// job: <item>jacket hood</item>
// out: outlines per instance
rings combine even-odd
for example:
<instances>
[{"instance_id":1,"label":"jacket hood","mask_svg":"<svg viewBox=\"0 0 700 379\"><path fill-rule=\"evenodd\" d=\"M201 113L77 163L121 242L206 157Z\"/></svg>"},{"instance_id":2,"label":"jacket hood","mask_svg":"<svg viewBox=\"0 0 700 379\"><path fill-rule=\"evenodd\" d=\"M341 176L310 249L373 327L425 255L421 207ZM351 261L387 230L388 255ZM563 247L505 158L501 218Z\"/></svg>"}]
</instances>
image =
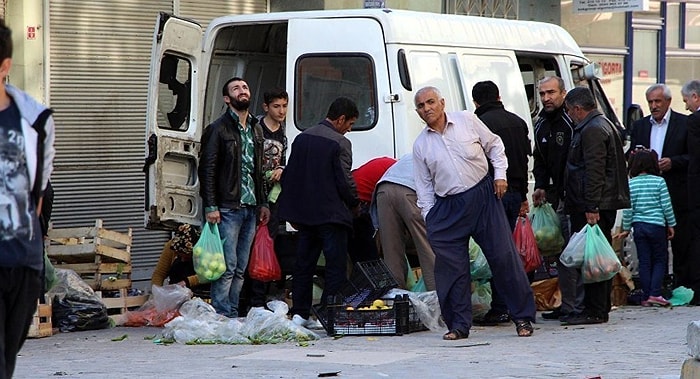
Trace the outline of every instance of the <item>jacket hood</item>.
<instances>
[{"instance_id":1,"label":"jacket hood","mask_svg":"<svg viewBox=\"0 0 700 379\"><path fill-rule=\"evenodd\" d=\"M5 84L5 88L9 96L11 97L18 107L21 115L30 125L34 123L41 112L47 108L46 106L38 102L24 92L9 84Z\"/></svg>"}]
</instances>

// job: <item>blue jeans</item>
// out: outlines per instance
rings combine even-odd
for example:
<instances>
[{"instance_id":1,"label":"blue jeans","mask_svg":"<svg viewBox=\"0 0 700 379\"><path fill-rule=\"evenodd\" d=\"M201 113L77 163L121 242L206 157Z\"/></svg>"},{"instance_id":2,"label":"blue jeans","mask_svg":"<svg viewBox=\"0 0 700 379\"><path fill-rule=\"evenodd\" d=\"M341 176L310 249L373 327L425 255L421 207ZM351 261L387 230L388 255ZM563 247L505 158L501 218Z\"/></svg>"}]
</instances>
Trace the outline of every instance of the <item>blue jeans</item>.
<instances>
[{"instance_id":1,"label":"blue jeans","mask_svg":"<svg viewBox=\"0 0 700 379\"><path fill-rule=\"evenodd\" d=\"M311 312L313 288L313 278L318 260L322 250L325 258L325 279L321 302L323 304L327 303L328 296L336 294L347 279L348 227L336 224L325 224L316 226L299 226L296 260L293 276L292 295L293 304L292 313L297 314L304 318L308 318Z\"/></svg>"},{"instance_id":2,"label":"blue jeans","mask_svg":"<svg viewBox=\"0 0 700 379\"><path fill-rule=\"evenodd\" d=\"M641 222L632 223L634 240L636 246L639 263L639 277L645 296L660 296L664 277L668 270L668 242L666 234L666 228L662 226Z\"/></svg>"},{"instance_id":3,"label":"blue jeans","mask_svg":"<svg viewBox=\"0 0 700 379\"><path fill-rule=\"evenodd\" d=\"M243 285L243 276L248 264L252 242L254 238L256 221L256 210L253 206L239 209L230 209L220 208L221 220L219 227L220 235L223 241L224 254L226 263L226 270L222 276L211 284L211 293L212 305L217 313L232 318L238 317L239 296Z\"/></svg>"}]
</instances>

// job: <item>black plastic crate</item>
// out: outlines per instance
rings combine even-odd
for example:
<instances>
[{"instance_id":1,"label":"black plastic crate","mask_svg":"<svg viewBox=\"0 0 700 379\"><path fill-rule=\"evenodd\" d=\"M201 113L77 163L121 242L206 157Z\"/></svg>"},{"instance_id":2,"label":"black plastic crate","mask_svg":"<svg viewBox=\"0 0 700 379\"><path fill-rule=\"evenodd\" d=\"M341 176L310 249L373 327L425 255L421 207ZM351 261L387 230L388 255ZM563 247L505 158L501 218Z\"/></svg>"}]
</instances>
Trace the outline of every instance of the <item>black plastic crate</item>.
<instances>
[{"instance_id":1,"label":"black plastic crate","mask_svg":"<svg viewBox=\"0 0 700 379\"><path fill-rule=\"evenodd\" d=\"M370 300L379 299L391 289L398 287L398 284L386 265L382 260L376 260L372 261L357 262L354 267L350 278L339 291L336 295L342 299L334 303L345 304L356 308L365 301Z\"/></svg>"},{"instance_id":2,"label":"black plastic crate","mask_svg":"<svg viewBox=\"0 0 700 379\"><path fill-rule=\"evenodd\" d=\"M401 335L428 329L422 323L407 295L398 295L393 299L382 299L391 308L374 310L361 310L342 303L323 305L315 305L312 309L314 314L321 323L329 336L342 335L357 335L361 336L372 335ZM365 307L372 301L360 304Z\"/></svg>"}]
</instances>

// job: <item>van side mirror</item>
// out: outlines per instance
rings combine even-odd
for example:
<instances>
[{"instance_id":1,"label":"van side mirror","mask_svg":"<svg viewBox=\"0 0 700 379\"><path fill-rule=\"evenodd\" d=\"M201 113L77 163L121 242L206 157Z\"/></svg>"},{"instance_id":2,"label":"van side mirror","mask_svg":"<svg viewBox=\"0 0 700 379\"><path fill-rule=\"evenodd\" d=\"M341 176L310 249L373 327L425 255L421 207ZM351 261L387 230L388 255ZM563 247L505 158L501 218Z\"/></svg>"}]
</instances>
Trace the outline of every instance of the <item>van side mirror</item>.
<instances>
[{"instance_id":1,"label":"van side mirror","mask_svg":"<svg viewBox=\"0 0 700 379\"><path fill-rule=\"evenodd\" d=\"M644 114L640 105L638 104L632 104L627 110L626 115L625 122L627 133L627 138L631 134L633 125L634 122L644 117Z\"/></svg>"}]
</instances>

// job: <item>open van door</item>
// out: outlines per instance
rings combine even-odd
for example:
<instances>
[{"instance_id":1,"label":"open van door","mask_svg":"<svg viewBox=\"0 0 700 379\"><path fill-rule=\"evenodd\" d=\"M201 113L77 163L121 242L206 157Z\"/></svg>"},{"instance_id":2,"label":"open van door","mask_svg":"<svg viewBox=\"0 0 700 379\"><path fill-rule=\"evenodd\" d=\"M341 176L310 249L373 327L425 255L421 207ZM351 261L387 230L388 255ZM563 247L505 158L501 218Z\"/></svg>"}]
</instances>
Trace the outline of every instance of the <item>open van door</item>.
<instances>
[{"instance_id":1,"label":"open van door","mask_svg":"<svg viewBox=\"0 0 700 379\"><path fill-rule=\"evenodd\" d=\"M386 49L382 27L375 18L353 18L297 19L289 19L287 61L288 73L286 86L290 99L290 111L287 117L287 135L290 142L299 133L323 120L332 101L339 96L345 96L355 101L359 110L359 116L350 133L345 135L353 142L353 166L357 167L372 158L380 156L396 156L392 111L393 103L399 99L391 94Z\"/></svg>"},{"instance_id":2,"label":"open van door","mask_svg":"<svg viewBox=\"0 0 700 379\"><path fill-rule=\"evenodd\" d=\"M193 225L202 225L202 213L197 170L201 133L199 122L199 101L201 82L198 65L200 61L202 37L202 28L197 23L160 12L157 21L152 50L148 96L146 158L144 169L146 174L145 225L147 229L172 229L180 223L189 223Z\"/></svg>"}]
</instances>

